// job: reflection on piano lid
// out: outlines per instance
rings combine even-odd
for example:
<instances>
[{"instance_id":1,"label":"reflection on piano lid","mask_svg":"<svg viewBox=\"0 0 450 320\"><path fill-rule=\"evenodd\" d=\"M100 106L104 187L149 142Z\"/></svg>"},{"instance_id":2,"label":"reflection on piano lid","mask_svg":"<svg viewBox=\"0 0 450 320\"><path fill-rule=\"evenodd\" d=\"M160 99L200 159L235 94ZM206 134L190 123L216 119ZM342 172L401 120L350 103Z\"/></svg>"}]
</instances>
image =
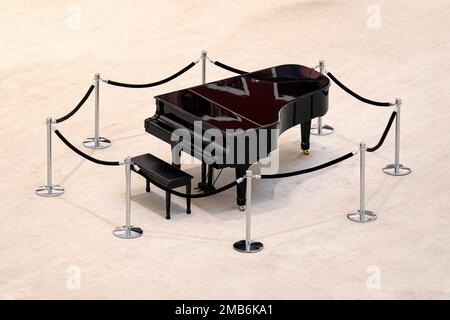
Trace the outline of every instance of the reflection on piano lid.
<instances>
[{"instance_id":1,"label":"reflection on piano lid","mask_svg":"<svg viewBox=\"0 0 450 320\"><path fill-rule=\"evenodd\" d=\"M242 96L249 96L250 94L249 92L247 83L247 79L243 77L239 77L240 81L230 82L225 83L217 82L206 84L206 87L210 89L215 90L227 92L235 95Z\"/></svg>"},{"instance_id":2,"label":"reflection on piano lid","mask_svg":"<svg viewBox=\"0 0 450 320\"><path fill-rule=\"evenodd\" d=\"M330 81L327 77L314 70L304 66L291 64L278 66L221 80L206 84L156 96L157 106L155 115L145 120L145 131L174 146L180 143L187 146L183 151L210 165L208 171L208 186L212 187L212 168L234 167L236 171L236 178L242 177L249 166L260 159L266 157L278 147L278 134L300 123L301 149L309 150L310 125L313 118L325 115L328 109L328 97ZM226 140L231 140L231 144L222 145L220 137L213 140L205 136L205 131L210 128L219 129ZM245 182L237 185L237 205L245 205ZM187 130L189 138L180 138L173 134L180 129ZM244 137L247 129L254 129L256 140ZM206 166L202 168L202 183L206 182ZM201 121L201 132L197 132L194 121ZM214 154L209 154L206 150L214 150ZM269 132L264 129L276 129ZM243 145L238 140L244 141ZM275 132L275 138L271 132Z\"/></svg>"},{"instance_id":3,"label":"reflection on piano lid","mask_svg":"<svg viewBox=\"0 0 450 320\"><path fill-rule=\"evenodd\" d=\"M190 123L196 120L202 120L207 127L217 128L221 130L232 129L244 129L264 127L278 122L280 109L292 102L299 101L320 91L326 92L330 83L327 77L312 69L299 65L282 65L217 81L210 83L160 95L155 97L158 102L157 106L165 110L157 110L157 114L170 114ZM309 111L312 118L315 112Z\"/></svg>"}]
</instances>

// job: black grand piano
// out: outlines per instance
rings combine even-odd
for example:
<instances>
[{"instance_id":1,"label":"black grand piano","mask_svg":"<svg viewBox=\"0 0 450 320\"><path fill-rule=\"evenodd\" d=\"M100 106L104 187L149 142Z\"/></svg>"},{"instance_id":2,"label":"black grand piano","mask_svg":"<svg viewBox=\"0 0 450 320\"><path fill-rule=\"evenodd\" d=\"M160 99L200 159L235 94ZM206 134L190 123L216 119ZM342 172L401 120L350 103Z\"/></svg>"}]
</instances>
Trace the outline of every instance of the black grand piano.
<instances>
[{"instance_id":1,"label":"black grand piano","mask_svg":"<svg viewBox=\"0 0 450 320\"><path fill-rule=\"evenodd\" d=\"M310 135L311 119L325 115L328 109L328 93L330 82L328 78L315 70L301 65L290 64L277 66L189 88L156 96L156 114L145 120L145 131L171 144L173 164L179 167L179 154L183 151L202 161L200 189L206 191L213 190L213 170L228 167L235 168L236 178L244 176L250 165L267 156L278 147L278 135L296 125L301 124L301 149L307 154L310 147ZM237 204L242 210L245 205L245 192L246 186L245 181L237 185Z\"/></svg>"}]
</instances>

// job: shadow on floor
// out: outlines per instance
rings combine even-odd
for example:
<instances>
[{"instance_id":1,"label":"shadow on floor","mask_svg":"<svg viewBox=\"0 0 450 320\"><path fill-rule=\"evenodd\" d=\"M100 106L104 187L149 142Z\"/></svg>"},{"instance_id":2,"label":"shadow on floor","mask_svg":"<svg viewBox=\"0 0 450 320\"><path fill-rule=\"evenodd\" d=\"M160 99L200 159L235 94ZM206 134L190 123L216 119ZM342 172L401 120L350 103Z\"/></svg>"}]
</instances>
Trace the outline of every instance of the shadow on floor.
<instances>
[{"instance_id":1,"label":"shadow on floor","mask_svg":"<svg viewBox=\"0 0 450 320\"><path fill-rule=\"evenodd\" d=\"M289 141L280 145L280 165L279 172L288 172L314 166L320 163L325 162L335 157L332 150L324 146L318 145L317 151L308 156L304 155L296 142ZM278 183L282 183L286 185L285 192L276 193L278 198L290 197L291 192L300 181L304 183L310 179L315 179L322 175L326 175L328 169L319 171L300 176L283 179L254 180L252 187L252 204L263 204L274 199L274 191ZM220 194L217 194L206 198L192 199L192 209L195 213L195 207L214 215L219 215L218 218L228 220L221 215L226 215L232 211L237 210L236 199L236 189L232 188ZM165 192L153 185L152 192L148 193L145 192L133 195L133 201L164 217L165 215ZM235 180L235 172L233 168L225 168L216 184L216 188ZM186 206L185 200L172 195L172 206L171 210L172 214L185 213ZM183 166L183 170L193 176L193 187L195 187L200 180L200 166L191 164ZM133 184L142 184L142 190L145 191L145 180L141 178L138 180L136 176L133 180ZM255 164L250 167L255 172L260 172L261 164ZM332 155L325 160L320 157L324 154ZM181 192L185 192L184 186L176 190ZM193 189L193 193L199 192ZM215 174L219 173L216 169Z\"/></svg>"}]
</instances>

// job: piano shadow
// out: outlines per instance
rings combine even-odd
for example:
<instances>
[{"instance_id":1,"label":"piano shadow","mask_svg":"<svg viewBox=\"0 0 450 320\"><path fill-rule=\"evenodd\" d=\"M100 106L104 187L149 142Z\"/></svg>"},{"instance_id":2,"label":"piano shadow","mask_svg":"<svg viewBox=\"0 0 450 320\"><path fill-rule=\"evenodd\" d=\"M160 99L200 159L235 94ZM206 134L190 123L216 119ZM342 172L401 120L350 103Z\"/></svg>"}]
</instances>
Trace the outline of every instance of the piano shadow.
<instances>
[{"instance_id":1,"label":"piano shadow","mask_svg":"<svg viewBox=\"0 0 450 320\"><path fill-rule=\"evenodd\" d=\"M298 192L298 187L301 183L306 185L308 180L317 178L322 175L331 174L326 171L333 170L329 168L322 171L318 171L302 175L279 179L253 180L252 187L252 195L253 215L261 214L289 206L289 201L283 201L284 198L289 199L294 192ZM289 172L314 166L340 156L339 152L319 143L316 144L310 155L304 155L297 141L287 141L280 144L279 155L279 172ZM231 215L230 212L237 212L236 202L236 191L234 187L222 193L203 198L192 199L192 214L208 213L218 219L226 221L240 219L242 215ZM165 192L153 185L151 193L141 192L132 196L133 201L163 217L165 216ZM172 207L171 211L176 219L189 218L189 215L183 214L181 218L180 213L185 213L186 207L186 202L184 198L172 196ZM182 163L183 170L193 176L193 187L201 180L200 165ZM235 180L235 172L233 168L225 168L216 183L216 188ZM249 167L255 173L259 173L262 166L259 162ZM135 186L141 183L144 191L145 183L144 179L137 178L132 182ZM175 189L181 192L185 192L185 187ZM305 187L305 193L315 192ZM264 210L257 210L259 205L264 205ZM193 188L193 193L198 192ZM220 171L216 170L215 175Z\"/></svg>"}]
</instances>

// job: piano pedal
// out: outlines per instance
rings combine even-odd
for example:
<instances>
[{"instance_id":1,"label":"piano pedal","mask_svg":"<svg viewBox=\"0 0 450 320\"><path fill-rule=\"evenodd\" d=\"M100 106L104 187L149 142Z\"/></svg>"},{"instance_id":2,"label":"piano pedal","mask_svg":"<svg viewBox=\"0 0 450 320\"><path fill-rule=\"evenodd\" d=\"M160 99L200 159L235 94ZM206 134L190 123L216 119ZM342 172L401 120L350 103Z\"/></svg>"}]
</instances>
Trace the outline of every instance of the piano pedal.
<instances>
[{"instance_id":1,"label":"piano pedal","mask_svg":"<svg viewBox=\"0 0 450 320\"><path fill-rule=\"evenodd\" d=\"M207 184L208 183L198 182L198 184L196 188L194 189L199 190L200 190L204 192L210 192L216 190L216 188Z\"/></svg>"},{"instance_id":2,"label":"piano pedal","mask_svg":"<svg viewBox=\"0 0 450 320\"><path fill-rule=\"evenodd\" d=\"M307 150L303 150L304 155L310 155L310 153L309 149Z\"/></svg>"},{"instance_id":3,"label":"piano pedal","mask_svg":"<svg viewBox=\"0 0 450 320\"><path fill-rule=\"evenodd\" d=\"M197 187L194 188L197 190L204 190L204 189L206 185L206 183L200 182L198 182Z\"/></svg>"}]
</instances>

